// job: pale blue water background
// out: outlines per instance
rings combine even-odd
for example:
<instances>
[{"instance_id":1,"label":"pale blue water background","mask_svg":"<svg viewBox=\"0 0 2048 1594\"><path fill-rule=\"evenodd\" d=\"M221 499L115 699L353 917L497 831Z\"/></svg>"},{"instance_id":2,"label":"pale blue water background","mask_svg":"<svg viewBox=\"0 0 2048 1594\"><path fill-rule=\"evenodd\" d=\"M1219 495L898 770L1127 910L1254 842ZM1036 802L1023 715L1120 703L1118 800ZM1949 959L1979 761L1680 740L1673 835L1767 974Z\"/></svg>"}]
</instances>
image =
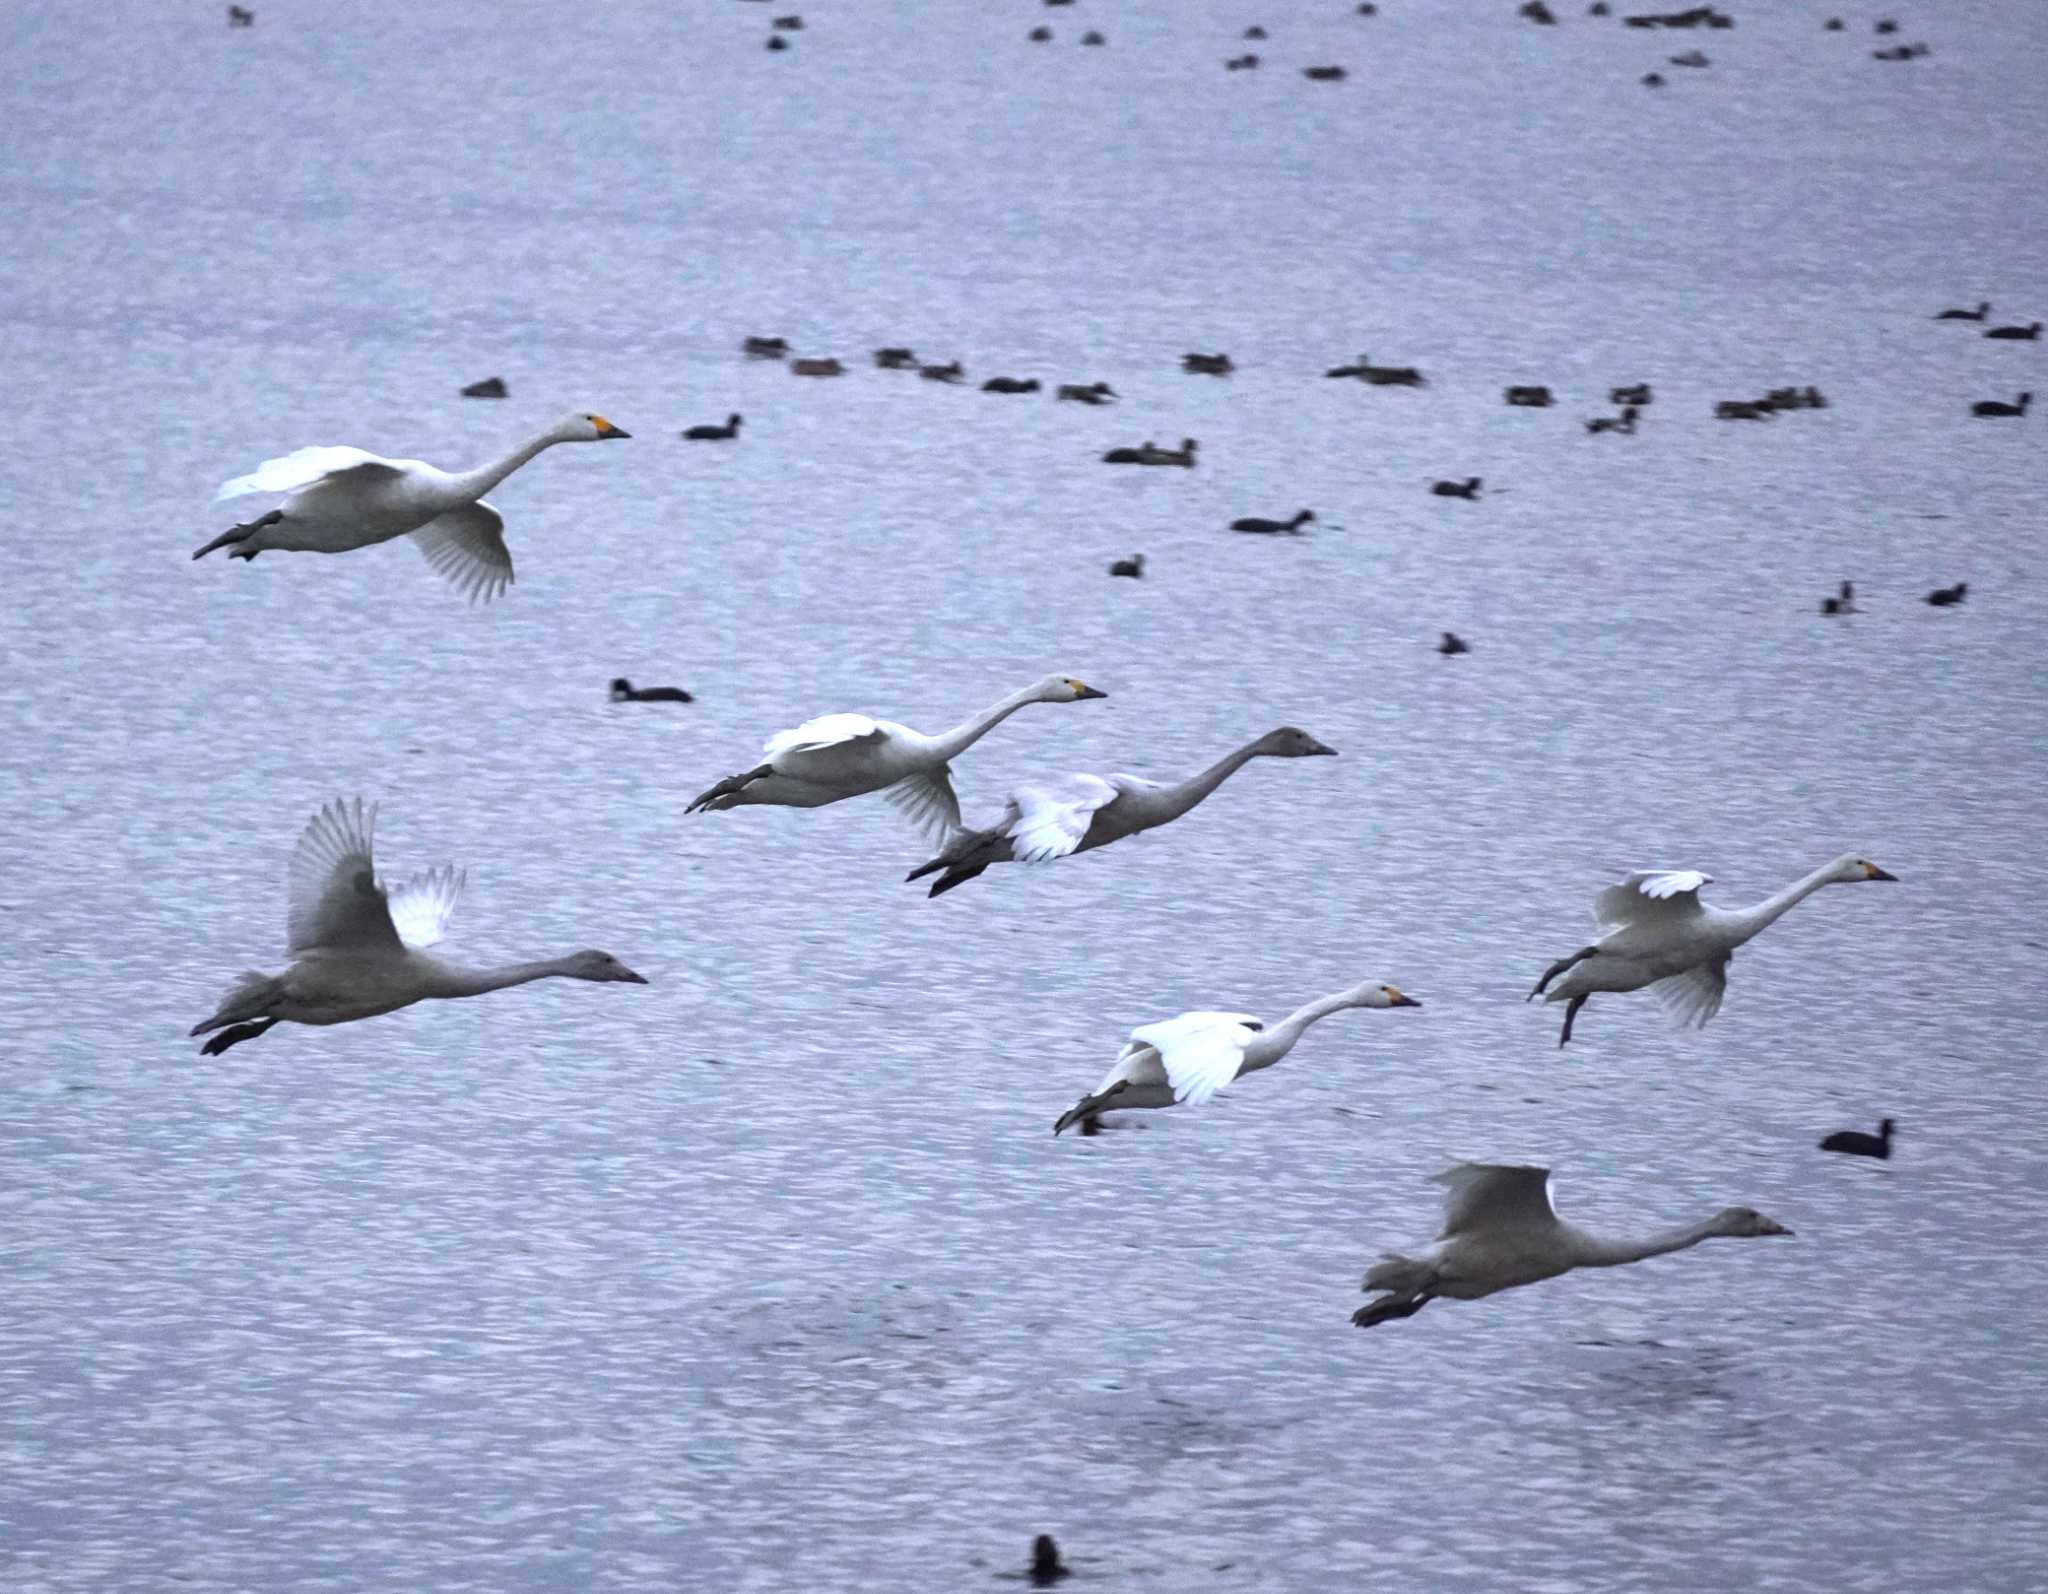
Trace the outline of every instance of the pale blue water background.
<instances>
[{"instance_id":1,"label":"pale blue water background","mask_svg":"<svg viewBox=\"0 0 2048 1594\"><path fill-rule=\"evenodd\" d=\"M1087 1589L2013 1590L2048 1587L2044 1348L2042 420L1974 422L1970 400L2048 387L2042 344L1991 344L1930 314L1990 297L2002 319L2048 318L2046 11L2027 0L1963 0L1899 13L1927 59L1876 64L1869 6L1742 5L1735 31L1648 34L1575 15L1539 30L1499 3L1250 3L812 5L792 51L765 53L769 5L279 3L231 34L217 6L116 1L0 10L0 348L8 378L0 792L0 1580L10 1591L979 1589L1055 1531ZM684 817L683 803L786 723L844 707L938 728L1050 669L1081 674L1108 702L1025 710L960 763L971 815L1037 771L1118 768L1171 777L1286 721L1339 746L1341 760L1255 765L1175 829L1042 872L1007 867L936 903L899 879L926 851L881 804ZM450 952L482 962L603 945L651 977L646 990L560 983L199 1057L184 1035L241 967L279 965L284 859L320 801L382 798L384 866L469 865ZM407 548L192 564L218 480L316 440L466 464L575 406L609 414L632 443L552 451L501 488L520 584L471 612ZM1434 1231L1429 1174L1451 1156L1552 1163L1569 1214L1623 1230L1751 1202L1798 1230L1352 1331L1363 1266ZM1592 891L1635 864L1699 865L1746 901L1850 847L1903 883L1822 893L1739 957L1716 1024L1674 1033L1647 996L1595 1001L1569 1054L1522 991L1583 934ZM1219 1100L1087 1142L1047 1133L1135 1024L1195 1005L1287 1009L1367 976L1401 983L1425 1008L1332 1018L1282 1067ZM867 349L899 341L988 374L1114 383L1120 408L985 397L866 368ZM1713 400L1811 381L1834 406L1746 428L1707 419ZM748 332L850 359L836 384L737 358ZM1195 472L1105 470L1105 446L1200 437ZM1820 1133L1900 1118L1891 1165L1819 1156ZM1611 383L1657 385L1636 438L1586 436ZM1420 393L1321 381L1357 352L1428 370ZM1229 519L1312 506L1327 525L1298 542L1230 537ZM614 673L699 693L677 711L606 704ZM1506 491L1474 505L1430 499L1429 480L1477 473ZM1652 95L1635 78L1692 46L1715 60ZM740 445L683 446L676 430L738 409ZM1824 623L1816 601L1847 575L1867 612ZM1186 349L1230 351L1230 381L1180 375ZM1558 410L1507 410L1500 387L1542 381ZM1918 596L1963 578L1969 603L1943 614ZM1110 582L1107 561L1142 549L1147 580ZM454 397L500 372L508 403Z\"/></svg>"}]
</instances>

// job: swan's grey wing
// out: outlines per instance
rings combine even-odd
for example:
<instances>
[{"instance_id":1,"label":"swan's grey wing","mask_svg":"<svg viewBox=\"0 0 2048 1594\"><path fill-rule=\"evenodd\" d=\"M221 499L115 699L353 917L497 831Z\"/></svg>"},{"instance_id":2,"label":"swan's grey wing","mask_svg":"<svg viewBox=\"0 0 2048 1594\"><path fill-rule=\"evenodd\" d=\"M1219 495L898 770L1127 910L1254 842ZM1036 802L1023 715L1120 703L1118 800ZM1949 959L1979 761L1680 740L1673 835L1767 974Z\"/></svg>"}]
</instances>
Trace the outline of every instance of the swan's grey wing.
<instances>
[{"instance_id":1,"label":"swan's grey wing","mask_svg":"<svg viewBox=\"0 0 2048 1594\"><path fill-rule=\"evenodd\" d=\"M352 802L340 801L324 806L305 829L291 857L288 874L288 948L294 955L318 948L397 949L401 946L383 890L376 884L372 851L375 810L357 798Z\"/></svg>"},{"instance_id":2,"label":"swan's grey wing","mask_svg":"<svg viewBox=\"0 0 2048 1594\"><path fill-rule=\"evenodd\" d=\"M418 875L400 887L386 892L387 909L397 936L404 945L417 950L441 941L465 883L465 873L451 865L444 865Z\"/></svg>"},{"instance_id":3,"label":"swan's grey wing","mask_svg":"<svg viewBox=\"0 0 2048 1594\"><path fill-rule=\"evenodd\" d=\"M1632 872L1621 881L1602 890L1595 898L1594 918L1602 926L1617 926L1648 921L1675 920L1700 913L1701 905L1698 895L1700 888L1711 881L1711 877L1697 870L1649 870Z\"/></svg>"},{"instance_id":4,"label":"swan's grey wing","mask_svg":"<svg viewBox=\"0 0 2048 1594\"><path fill-rule=\"evenodd\" d=\"M814 751L829 747L859 743L877 744L887 739L888 731L882 723L868 716L854 713L836 713L813 718L794 728L775 733L763 745L763 755L767 760L788 752Z\"/></svg>"},{"instance_id":5,"label":"swan's grey wing","mask_svg":"<svg viewBox=\"0 0 2048 1594\"><path fill-rule=\"evenodd\" d=\"M1723 1001L1729 957L1724 956L1716 960L1654 982L1650 988L1665 1009L1681 1027L1702 1028L1716 1015Z\"/></svg>"},{"instance_id":6,"label":"swan's grey wing","mask_svg":"<svg viewBox=\"0 0 2048 1594\"><path fill-rule=\"evenodd\" d=\"M963 827L959 803L951 783L949 766L942 765L936 769L915 774L884 788L882 795L917 828L942 840Z\"/></svg>"},{"instance_id":7,"label":"swan's grey wing","mask_svg":"<svg viewBox=\"0 0 2048 1594\"><path fill-rule=\"evenodd\" d=\"M1548 1226L1558 1221L1549 1193L1550 1170L1541 1167L1460 1163L1434 1176L1432 1181L1444 1187L1444 1224L1438 1238L1448 1239L1462 1233Z\"/></svg>"},{"instance_id":8,"label":"swan's grey wing","mask_svg":"<svg viewBox=\"0 0 2048 1594\"><path fill-rule=\"evenodd\" d=\"M1149 1046L1158 1053L1177 1102L1200 1105L1237 1077L1242 1065L1246 1049L1260 1022L1250 1014L1196 1011L1132 1030L1131 1041Z\"/></svg>"},{"instance_id":9,"label":"swan's grey wing","mask_svg":"<svg viewBox=\"0 0 2048 1594\"><path fill-rule=\"evenodd\" d=\"M1019 815L1008 827L1013 853L1020 861L1043 862L1072 854L1086 836L1095 813L1119 796L1117 786L1092 774L1075 774L1053 782L1020 786L1011 795Z\"/></svg>"},{"instance_id":10,"label":"swan's grey wing","mask_svg":"<svg viewBox=\"0 0 2048 1594\"><path fill-rule=\"evenodd\" d=\"M486 502L481 500L444 512L409 535L430 564L472 602L489 601L515 581L512 559L504 542L502 516Z\"/></svg>"},{"instance_id":11,"label":"swan's grey wing","mask_svg":"<svg viewBox=\"0 0 2048 1594\"><path fill-rule=\"evenodd\" d=\"M215 493L215 502L255 493L279 493L288 492L328 477L346 474L363 483L402 475L401 469L390 461L357 448L345 446L311 446L262 462L254 471L226 482Z\"/></svg>"}]
</instances>

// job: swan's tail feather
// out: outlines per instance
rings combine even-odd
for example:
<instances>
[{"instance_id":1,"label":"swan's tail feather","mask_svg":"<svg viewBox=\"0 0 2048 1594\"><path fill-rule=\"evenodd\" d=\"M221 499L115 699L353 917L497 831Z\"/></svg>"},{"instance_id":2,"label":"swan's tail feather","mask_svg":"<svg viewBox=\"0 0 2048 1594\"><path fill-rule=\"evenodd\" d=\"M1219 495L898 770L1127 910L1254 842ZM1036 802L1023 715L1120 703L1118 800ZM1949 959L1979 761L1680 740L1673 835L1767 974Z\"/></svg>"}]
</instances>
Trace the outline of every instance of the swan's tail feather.
<instances>
[{"instance_id":1,"label":"swan's tail feather","mask_svg":"<svg viewBox=\"0 0 2048 1594\"><path fill-rule=\"evenodd\" d=\"M1411 1293L1427 1287L1433 1280L1433 1269L1428 1262L1394 1253L1383 1253L1383 1259L1369 1269L1364 1278L1362 1288L1368 1292L1384 1290Z\"/></svg>"},{"instance_id":2,"label":"swan's tail feather","mask_svg":"<svg viewBox=\"0 0 2048 1594\"><path fill-rule=\"evenodd\" d=\"M1383 1322L1412 1315L1433 1300L1437 1277L1431 1262L1386 1252L1382 1260L1367 1271L1362 1288L1368 1292L1386 1292L1353 1313L1351 1320L1355 1327L1371 1327Z\"/></svg>"},{"instance_id":3,"label":"swan's tail feather","mask_svg":"<svg viewBox=\"0 0 2048 1594\"><path fill-rule=\"evenodd\" d=\"M282 979L255 971L245 971L224 998L213 1016L193 1027L189 1034L194 1038L227 1025L263 1016L283 995Z\"/></svg>"}]
</instances>

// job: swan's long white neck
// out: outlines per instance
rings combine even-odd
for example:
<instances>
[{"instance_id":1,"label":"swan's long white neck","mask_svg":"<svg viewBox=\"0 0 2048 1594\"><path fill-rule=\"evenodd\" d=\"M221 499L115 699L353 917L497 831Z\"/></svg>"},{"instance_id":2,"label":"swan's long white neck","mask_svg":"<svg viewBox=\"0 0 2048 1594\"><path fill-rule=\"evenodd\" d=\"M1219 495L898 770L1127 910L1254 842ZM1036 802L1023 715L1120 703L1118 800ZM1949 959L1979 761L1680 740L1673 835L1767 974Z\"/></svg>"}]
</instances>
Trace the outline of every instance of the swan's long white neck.
<instances>
[{"instance_id":1,"label":"swan's long white neck","mask_svg":"<svg viewBox=\"0 0 2048 1594\"><path fill-rule=\"evenodd\" d=\"M1246 1046L1241 1072L1249 1072L1275 1064L1290 1052L1310 1025L1353 1004L1347 991L1319 998L1306 1004L1254 1037Z\"/></svg>"},{"instance_id":2,"label":"swan's long white neck","mask_svg":"<svg viewBox=\"0 0 2048 1594\"><path fill-rule=\"evenodd\" d=\"M1746 909L1737 910L1741 942L1751 938L1824 885L1830 883L1836 864L1831 862L1822 865L1769 898Z\"/></svg>"},{"instance_id":3,"label":"swan's long white neck","mask_svg":"<svg viewBox=\"0 0 2048 1594\"><path fill-rule=\"evenodd\" d=\"M455 479L461 488L473 498L487 493L513 472L546 448L563 440L554 428L550 428L515 446L496 460L458 474Z\"/></svg>"},{"instance_id":4,"label":"swan's long white neck","mask_svg":"<svg viewBox=\"0 0 2048 1594\"><path fill-rule=\"evenodd\" d=\"M440 999L473 996L520 985L553 976L570 976L572 959L556 958L489 969L473 969L432 961L431 995Z\"/></svg>"},{"instance_id":5,"label":"swan's long white neck","mask_svg":"<svg viewBox=\"0 0 2048 1594\"><path fill-rule=\"evenodd\" d=\"M1575 1266L1598 1267L1631 1263L1655 1256L1689 1248L1719 1234L1718 1218L1710 1218L1691 1225L1665 1230L1640 1240L1609 1240L1576 1231Z\"/></svg>"},{"instance_id":6,"label":"swan's long white neck","mask_svg":"<svg viewBox=\"0 0 2048 1594\"><path fill-rule=\"evenodd\" d=\"M933 739L934 749L948 762L970 747L1006 718L1024 706L1038 700L1039 687L1035 684L1017 691Z\"/></svg>"},{"instance_id":7,"label":"swan's long white neck","mask_svg":"<svg viewBox=\"0 0 2048 1594\"><path fill-rule=\"evenodd\" d=\"M1168 789L1162 794L1161 809L1164 815L1160 823L1182 816L1207 798L1230 776L1257 755L1258 739L1228 754L1206 770Z\"/></svg>"}]
</instances>

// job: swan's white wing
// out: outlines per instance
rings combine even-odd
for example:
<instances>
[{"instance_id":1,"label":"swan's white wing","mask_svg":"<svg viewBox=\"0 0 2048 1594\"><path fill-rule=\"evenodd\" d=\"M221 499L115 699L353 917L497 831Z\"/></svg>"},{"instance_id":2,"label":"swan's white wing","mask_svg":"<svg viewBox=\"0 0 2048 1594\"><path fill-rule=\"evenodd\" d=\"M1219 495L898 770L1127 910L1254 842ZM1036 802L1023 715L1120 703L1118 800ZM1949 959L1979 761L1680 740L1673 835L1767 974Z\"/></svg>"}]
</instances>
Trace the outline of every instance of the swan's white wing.
<instances>
[{"instance_id":1,"label":"swan's white wing","mask_svg":"<svg viewBox=\"0 0 2048 1594\"><path fill-rule=\"evenodd\" d=\"M1110 1070L1092 1094L1101 1095L1120 1082L1127 1081L1133 1084L1167 1084L1168 1080L1157 1050L1142 1041L1132 1040L1126 1043Z\"/></svg>"},{"instance_id":2,"label":"swan's white wing","mask_svg":"<svg viewBox=\"0 0 2048 1594\"><path fill-rule=\"evenodd\" d=\"M882 795L917 828L942 840L962 826L959 802L951 783L949 766L943 766L915 774L884 788Z\"/></svg>"},{"instance_id":3,"label":"swan's white wing","mask_svg":"<svg viewBox=\"0 0 2048 1594\"><path fill-rule=\"evenodd\" d=\"M430 564L472 602L489 601L515 581L512 559L503 539L503 519L487 502L481 500L444 512L409 535Z\"/></svg>"},{"instance_id":4,"label":"swan's white wing","mask_svg":"<svg viewBox=\"0 0 2048 1594\"><path fill-rule=\"evenodd\" d=\"M441 941L465 883L465 874L451 865L444 865L417 876L396 890L387 890L387 908L398 938L409 948L420 949Z\"/></svg>"},{"instance_id":5,"label":"swan's white wing","mask_svg":"<svg viewBox=\"0 0 2048 1594\"><path fill-rule=\"evenodd\" d=\"M1178 1103L1200 1105L1238 1076L1246 1049L1260 1022L1250 1014L1196 1011L1132 1030L1131 1041L1156 1049Z\"/></svg>"},{"instance_id":6,"label":"swan's white wing","mask_svg":"<svg viewBox=\"0 0 2048 1594\"><path fill-rule=\"evenodd\" d=\"M888 731L883 724L868 716L852 713L835 713L814 718L794 728L775 733L764 743L763 754L767 760L788 752L814 751L829 747L857 743L877 744L887 739Z\"/></svg>"},{"instance_id":7,"label":"swan's white wing","mask_svg":"<svg viewBox=\"0 0 2048 1594\"><path fill-rule=\"evenodd\" d=\"M324 807L306 827L293 853L288 872L288 948L295 955L315 948L396 949L401 945L385 897L374 876L372 841L375 813L358 798L351 803L339 801Z\"/></svg>"},{"instance_id":8,"label":"swan's white wing","mask_svg":"<svg viewBox=\"0 0 2048 1594\"><path fill-rule=\"evenodd\" d=\"M1447 1239L1462 1233L1551 1226L1558 1221L1548 1190L1550 1170L1541 1167L1460 1163L1434 1176L1432 1181L1444 1186L1444 1225L1438 1238Z\"/></svg>"},{"instance_id":9,"label":"swan's white wing","mask_svg":"<svg viewBox=\"0 0 2048 1594\"><path fill-rule=\"evenodd\" d=\"M1702 910L1698 892L1712 877L1696 870L1634 871L1621 881L1601 891L1595 899L1594 917L1601 926L1616 926L1653 920L1667 921L1695 915Z\"/></svg>"},{"instance_id":10,"label":"swan's white wing","mask_svg":"<svg viewBox=\"0 0 2048 1594\"><path fill-rule=\"evenodd\" d=\"M311 446L262 462L255 471L225 482L215 493L215 501L256 493L284 493L303 487L326 477L349 473L362 482L403 475L398 465L357 448L345 446Z\"/></svg>"},{"instance_id":11,"label":"swan's white wing","mask_svg":"<svg viewBox=\"0 0 2048 1594\"><path fill-rule=\"evenodd\" d=\"M1703 1028L1718 1012L1725 992L1728 957L1724 957L1654 982L1650 988L1665 1009L1681 1027Z\"/></svg>"},{"instance_id":12,"label":"swan's white wing","mask_svg":"<svg viewBox=\"0 0 2048 1594\"><path fill-rule=\"evenodd\" d=\"M1077 773L1056 782L1016 787L1011 799L1017 810L1017 818L1007 826L1015 858L1028 862L1043 862L1072 854L1086 836L1095 813L1119 796L1117 787L1097 776Z\"/></svg>"}]
</instances>

